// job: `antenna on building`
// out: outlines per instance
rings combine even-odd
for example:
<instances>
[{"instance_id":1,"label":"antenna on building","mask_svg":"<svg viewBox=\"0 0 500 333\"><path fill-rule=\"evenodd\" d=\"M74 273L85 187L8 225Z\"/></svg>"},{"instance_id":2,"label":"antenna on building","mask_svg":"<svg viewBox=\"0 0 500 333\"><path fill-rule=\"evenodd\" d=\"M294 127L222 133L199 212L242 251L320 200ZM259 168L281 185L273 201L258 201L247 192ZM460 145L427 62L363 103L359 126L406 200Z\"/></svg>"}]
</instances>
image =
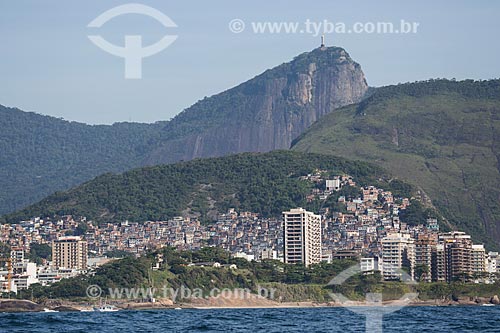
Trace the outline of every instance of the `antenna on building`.
<instances>
[{"instance_id":1,"label":"antenna on building","mask_svg":"<svg viewBox=\"0 0 500 333\"><path fill-rule=\"evenodd\" d=\"M325 43L324 40L325 36L323 34L321 37L321 46L319 47L323 47L321 48L325 47Z\"/></svg>"}]
</instances>

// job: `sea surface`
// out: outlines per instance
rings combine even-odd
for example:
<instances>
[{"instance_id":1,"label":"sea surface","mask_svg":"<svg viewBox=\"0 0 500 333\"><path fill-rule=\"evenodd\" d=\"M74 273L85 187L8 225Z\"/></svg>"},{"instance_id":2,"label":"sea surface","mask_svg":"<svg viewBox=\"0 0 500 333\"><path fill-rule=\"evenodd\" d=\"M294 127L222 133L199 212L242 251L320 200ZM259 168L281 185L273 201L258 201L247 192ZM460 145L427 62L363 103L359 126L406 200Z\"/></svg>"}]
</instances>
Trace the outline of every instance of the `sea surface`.
<instances>
[{"instance_id":1,"label":"sea surface","mask_svg":"<svg viewBox=\"0 0 500 333\"><path fill-rule=\"evenodd\" d=\"M134 332L288 332L365 332L365 317L343 308L274 308L270 309L204 309L160 310L138 311L59 313L0 313L0 332ZM456 307L407 307L383 317L383 332L500 332L500 306L492 307L470 306Z\"/></svg>"}]
</instances>

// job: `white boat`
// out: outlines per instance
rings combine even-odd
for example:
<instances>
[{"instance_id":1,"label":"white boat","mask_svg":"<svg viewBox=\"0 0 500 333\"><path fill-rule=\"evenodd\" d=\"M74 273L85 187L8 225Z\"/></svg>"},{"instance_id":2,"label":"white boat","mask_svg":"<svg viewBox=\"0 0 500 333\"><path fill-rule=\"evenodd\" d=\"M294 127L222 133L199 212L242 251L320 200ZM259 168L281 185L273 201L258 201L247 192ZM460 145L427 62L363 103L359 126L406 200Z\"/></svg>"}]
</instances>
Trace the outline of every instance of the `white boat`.
<instances>
[{"instance_id":1,"label":"white boat","mask_svg":"<svg viewBox=\"0 0 500 333\"><path fill-rule=\"evenodd\" d=\"M485 303L486 304L481 304L481 306L495 306L495 304Z\"/></svg>"},{"instance_id":2,"label":"white boat","mask_svg":"<svg viewBox=\"0 0 500 333\"><path fill-rule=\"evenodd\" d=\"M95 308L94 307L94 311L103 312L112 312L119 311L119 309L112 305L106 304L104 305L99 306L101 307Z\"/></svg>"}]
</instances>

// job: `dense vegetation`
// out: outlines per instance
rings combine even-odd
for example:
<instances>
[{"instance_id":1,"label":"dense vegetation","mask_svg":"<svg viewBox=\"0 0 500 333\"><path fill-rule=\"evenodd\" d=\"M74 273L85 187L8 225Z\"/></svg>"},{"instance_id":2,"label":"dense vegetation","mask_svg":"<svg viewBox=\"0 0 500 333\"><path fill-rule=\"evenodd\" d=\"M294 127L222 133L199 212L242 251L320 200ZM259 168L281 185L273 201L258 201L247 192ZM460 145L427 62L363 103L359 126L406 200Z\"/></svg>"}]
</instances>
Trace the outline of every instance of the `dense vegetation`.
<instances>
[{"instance_id":1,"label":"dense vegetation","mask_svg":"<svg viewBox=\"0 0 500 333\"><path fill-rule=\"evenodd\" d=\"M9 258L10 256L10 246L4 243L0 242L0 258Z\"/></svg>"},{"instance_id":2,"label":"dense vegetation","mask_svg":"<svg viewBox=\"0 0 500 333\"><path fill-rule=\"evenodd\" d=\"M127 219L131 221L161 220L185 213L199 214L206 219L218 211L223 213L230 207L259 213L265 216L279 216L283 210L299 206L307 207L305 197L310 191L312 185L308 182L299 180L300 176L310 173L317 169L323 169L339 174L348 174L353 176L359 184L379 184L387 189L391 189L391 184L383 180L385 173L379 168L363 162L352 162L344 159L328 156L287 151L278 151L264 154L248 153L218 158L202 159L170 165L156 166L133 170L120 175L106 174L69 191L57 193L19 212L6 217L7 221L14 222L34 216L47 216L71 214L77 216L84 216L97 221L122 221ZM401 186L399 182L394 182L397 188Z\"/></svg>"},{"instance_id":3,"label":"dense vegetation","mask_svg":"<svg viewBox=\"0 0 500 333\"><path fill-rule=\"evenodd\" d=\"M292 150L330 154L360 160L369 161L385 168L392 174L423 191L424 202L432 202L454 227L471 233L476 241L484 241L492 248L499 248L500 236L500 80L482 81L471 81L430 80L423 82L411 83L379 88L369 98L358 104L336 110L314 125L295 142Z\"/></svg>"},{"instance_id":4,"label":"dense vegetation","mask_svg":"<svg viewBox=\"0 0 500 333\"><path fill-rule=\"evenodd\" d=\"M295 141L294 150L334 155L378 164L391 174L422 191L425 207L410 215L415 223L422 220L431 202L453 227L467 231L478 241L486 242L490 248L500 248L500 116L500 80L480 81L459 81L439 79L372 89L368 97L359 104L336 110L322 119ZM261 95L265 80L248 82L211 98L206 98L187 109L171 121L152 125L124 123L107 126L91 126L25 112L0 106L0 214L11 212L59 190L64 190L106 172L120 172L161 160L168 160L167 147L184 147L180 137L234 121L245 123L253 115L244 113L243 104L252 102L248 97ZM304 184L282 174L272 179L276 172L259 170L252 154L236 158L251 166L251 172L242 173L243 181L229 163L211 161L201 162L197 168L192 164L136 170L122 175L107 174L70 191L56 193L43 201L7 218L11 222L30 215L68 213L86 215L105 221L127 219L133 220L160 219L178 214L185 209L207 217L216 209L223 209L230 206L257 211L263 214L275 214L285 207L303 205ZM306 70L309 63L314 62L320 68L340 59L342 49L329 47L329 52L314 51L300 55L292 62L281 65L258 76L264 80ZM407 185L399 180L391 183L393 190L399 182L401 192L408 192ZM291 168L277 166L278 171L298 172L292 168L301 164L287 164ZM174 152L178 158L182 152Z\"/></svg>"},{"instance_id":5,"label":"dense vegetation","mask_svg":"<svg viewBox=\"0 0 500 333\"><path fill-rule=\"evenodd\" d=\"M248 262L242 259L230 257L229 253L217 248L207 248L193 252L183 251L179 252L171 248L166 248L162 251L165 261L159 270L155 271L151 269L154 258L153 254L138 259L129 257L111 262L97 269L93 276L79 276L63 280L48 287L34 285L28 290L19 294L19 298L32 297L39 298L71 298L86 297L86 288L90 285L97 285L101 287L105 297L111 288L143 288L153 287L160 291L164 286L175 288L186 287L192 289L199 288L206 292L213 288L246 288L255 291L258 283L268 283L272 282L290 284L304 283L315 284L326 284L332 276L349 267L354 262L344 261L339 261L334 264L325 264L319 265L314 269L308 269L301 266L288 266L278 261L270 260L261 263L255 262ZM228 267L215 268L209 265L215 261L223 265L230 264L238 265L236 270ZM187 266L192 263L208 263L207 267L197 266Z\"/></svg>"},{"instance_id":6,"label":"dense vegetation","mask_svg":"<svg viewBox=\"0 0 500 333\"><path fill-rule=\"evenodd\" d=\"M32 243L30 245L30 250L28 254L27 255L27 259L38 264L40 264L45 260L51 260L52 252L52 248L48 245L46 244Z\"/></svg>"},{"instance_id":7,"label":"dense vegetation","mask_svg":"<svg viewBox=\"0 0 500 333\"><path fill-rule=\"evenodd\" d=\"M260 99L272 77L287 78L307 71L309 63L316 62L319 67L335 64L336 59L340 56L349 57L341 48L329 48L327 53L316 50L299 55L294 61L273 68L245 83L216 95L202 99L176 116L171 121L152 124L118 123L111 126L98 125L94 126L64 120L0 106L0 211L0 215L13 212L37 201L57 191L65 190L106 172L120 172L147 165L191 159L196 143L186 136L199 134L205 131L225 131L229 129L239 132L238 128L233 127L238 123L242 128L263 126L258 120L258 112L262 107ZM215 146L223 147L227 146L226 138L220 142L214 142L202 156L218 156L232 152L239 152L243 149L235 149L230 151L218 150ZM279 90L274 98L286 100ZM244 134L242 140L249 140L249 134ZM301 112L311 112L302 107Z\"/></svg>"},{"instance_id":8,"label":"dense vegetation","mask_svg":"<svg viewBox=\"0 0 500 333\"><path fill-rule=\"evenodd\" d=\"M106 172L119 172L143 165L143 161L150 145L154 143L163 124L145 124L121 123L110 126L101 125L93 126L25 112L15 109L7 108L0 105L0 122L2 129L0 133L0 215L19 209L56 191L69 188Z\"/></svg>"},{"instance_id":9,"label":"dense vegetation","mask_svg":"<svg viewBox=\"0 0 500 333\"><path fill-rule=\"evenodd\" d=\"M434 218L438 219L439 224L443 226L442 219L441 215L432 208L428 208L423 205L420 201L416 200L411 200L411 204L405 209L400 211L399 215L401 220L410 225L416 225L421 224L429 218Z\"/></svg>"},{"instance_id":10,"label":"dense vegetation","mask_svg":"<svg viewBox=\"0 0 500 333\"><path fill-rule=\"evenodd\" d=\"M381 282L380 272L365 275L357 273L340 285L332 285L330 281L341 272L355 264L355 262L347 260L335 260L332 264L323 263L306 268L300 265L286 265L276 260L266 260L262 262L249 262L239 258L233 258L224 250L207 247L196 252L178 251L172 248L167 248L140 258L127 258L111 262L97 269L93 276L79 276L63 280L48 287L43 287L37 284L31 286L29 290L22 291L15 297L22 298L33 298L40 300L47 298L85 298L88 285L98 285L103 291L102 297L109 296L109 289L134 288L154 288L158 291L163 290L164 287L178 289L182 286L192 289L201 289L205 297L212 288L246 288L256 293L258 286L276 289L275 300L288 301L303 301L310 300L324 302L329 302L333 300L330 293L340 293L353 300L364 300L367 293L372 292L383 293L385 299L399 299L404 293L417 292L420 299L456 300L465 297L490 297L499 293L500 284L485 285L467 284L458 282L450 284L442 283L425 283L410 285L400 282ZM151 270L156 253L163 253L164 262L158 270ZM210 265L216 262L223 265L218 268ZM147 294L138 294L138 298L146 298ZM228 263L236 265L236 269L228 267ZM206 266L195 266L203 262Z\"/></svg>"},{"instance_id":11,"label":"dense vegetation","mask_svg":"<svg viewBox=\"0 0 500 333\"><path fill-rule=\"evenodd\" d=\"M29 290L18 293L18 298L31 298L32 294L34 298L61 298L86 297L86 290L89 285L97 285L106 290L117 287L124 288L140 287L146 284L149 272L151 269L151 262L150 258L144 257L139 259L131 258L126 258L115 261L105 265L98 269L94 276L84 275L71 278L65 279L48 287L44 287L39 284L32 285Z\"/></svg>"}]
</instances>

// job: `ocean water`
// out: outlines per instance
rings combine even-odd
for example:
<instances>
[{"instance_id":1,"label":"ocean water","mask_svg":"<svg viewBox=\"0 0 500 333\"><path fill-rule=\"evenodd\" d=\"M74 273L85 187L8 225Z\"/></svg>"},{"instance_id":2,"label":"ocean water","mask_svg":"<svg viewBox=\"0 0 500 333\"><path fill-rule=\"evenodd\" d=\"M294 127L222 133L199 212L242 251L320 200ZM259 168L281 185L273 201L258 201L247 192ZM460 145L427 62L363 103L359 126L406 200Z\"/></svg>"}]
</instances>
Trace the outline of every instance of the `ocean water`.
<instances>
[{"instance_id":1,"label":"ocean water","mask_svg":"<svg viewBox=\"0 0 500 333\"><path fill-rule=\"evenodd\" d=\"M121 332L261 332L365 332L365 317L341 308L275 308L271 309L196 309L104 312L58 313L0 313L0 332ZM383 332L500 332L500 307L462 306L464 307L407 307L383 317Z\"/></svg>"}]
</instances>

